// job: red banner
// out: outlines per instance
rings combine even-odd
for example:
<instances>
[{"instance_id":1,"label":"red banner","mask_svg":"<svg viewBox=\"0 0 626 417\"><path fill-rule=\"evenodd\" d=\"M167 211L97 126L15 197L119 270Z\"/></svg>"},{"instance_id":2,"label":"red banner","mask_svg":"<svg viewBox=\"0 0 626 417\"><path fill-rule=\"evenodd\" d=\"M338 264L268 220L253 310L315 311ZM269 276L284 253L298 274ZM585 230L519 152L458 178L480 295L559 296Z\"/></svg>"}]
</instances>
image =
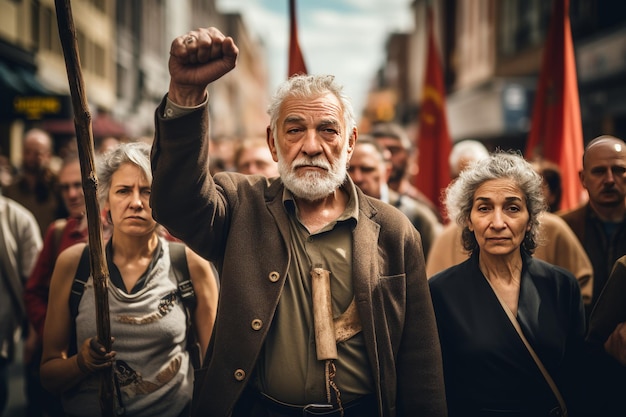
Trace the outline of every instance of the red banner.
<instances>
[{"instance_id":1,"label":"red banner","mask_svg":"<svg viewBox=\"0 0 626 417\"><path fill-rule=\"evenodd\" d=\"M428 9L428 38L426 68L419 113L419 125L417 141L419 171L416 180L415 186L431 200L439 209L443 216L443 205L441 199L441 193L448 185L450 181L449 165L448 160L452 145L448 129L445 101L445 90L442 66L434 35L434 22L432 10Z\"/></svg>"},{"instance_id":2,"label":"red banner","mask_svg":"<svg viewBox=\"0 0 626 417\"><path fill-rule=\"evenodd\" d=\"M569 15L569 0L556 0L553 4L553 10L544 50L541 70L533 110L531 128L526 149L526 156L529 160L540 158L553 162L560 167L563 191L561 205L561 211L572 209L581 203L582 187L579 178L579 172L582 167L582 157L584 146L575 60Z\"/></svg>"}]
</instances>

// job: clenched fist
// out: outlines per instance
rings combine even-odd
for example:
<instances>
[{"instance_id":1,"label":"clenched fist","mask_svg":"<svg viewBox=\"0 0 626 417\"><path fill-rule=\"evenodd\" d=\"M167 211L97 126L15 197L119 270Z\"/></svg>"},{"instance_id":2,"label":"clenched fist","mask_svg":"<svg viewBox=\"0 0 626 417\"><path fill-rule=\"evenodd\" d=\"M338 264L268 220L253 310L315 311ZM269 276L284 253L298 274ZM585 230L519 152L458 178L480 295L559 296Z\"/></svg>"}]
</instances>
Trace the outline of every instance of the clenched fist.
<instances>
[{"instance_id":1,"label":"clenched fist","mask_svg":"<svg viewBox=\"0 0 626 417\"><path fill-rule=\"evenodd\" d=\"M214 27L209 28L201 28L178 37L172 42L169 61L170 83L168 98L176 104L183 106L194 106L200 104L205 100L207 85L218 79L230 71L235 67L238 54L238 49L231 37L227 37Z\"/></svg>"}]
</instances>

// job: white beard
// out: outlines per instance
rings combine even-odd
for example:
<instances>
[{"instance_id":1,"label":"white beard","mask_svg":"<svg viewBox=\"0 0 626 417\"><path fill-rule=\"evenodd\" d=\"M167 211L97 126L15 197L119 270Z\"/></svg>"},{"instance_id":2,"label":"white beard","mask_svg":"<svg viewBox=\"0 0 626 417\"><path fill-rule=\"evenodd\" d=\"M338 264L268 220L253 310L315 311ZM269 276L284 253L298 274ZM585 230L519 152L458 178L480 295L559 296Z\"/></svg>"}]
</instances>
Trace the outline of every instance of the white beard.
<instances>
[{"instance_id":1,"label":"white beard","mask_svg":"<svg viewBox=\"0 0 626 417\"><path fill-rule=\"evenodd\" d=\"M332 165L322 156L314 158L301 157L293 161L290 167L284 159L279 146L277 146L278 160L278 168L282 182L284 183L287 189L293 193L295 197L310 201L318 201L328 196L340 187L346 179L348 156L347 148L348 140L340 156ZM313 172L309 171L302 175L297 175L296 169L303 166L314 166L322 168L326 170L325 172Z\"/></svg>"}]
</instances>

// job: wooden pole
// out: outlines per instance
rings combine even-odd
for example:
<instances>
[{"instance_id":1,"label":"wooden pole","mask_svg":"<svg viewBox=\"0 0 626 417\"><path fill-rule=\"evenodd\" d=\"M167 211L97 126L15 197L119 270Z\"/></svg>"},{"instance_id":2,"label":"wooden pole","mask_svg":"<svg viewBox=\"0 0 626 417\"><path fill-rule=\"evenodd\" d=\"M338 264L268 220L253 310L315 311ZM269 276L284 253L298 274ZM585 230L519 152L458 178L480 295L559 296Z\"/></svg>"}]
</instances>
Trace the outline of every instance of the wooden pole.
<instances>
[{"instance_id":1,"label":"wooden pole","mask_svg":"<svg viewBox=\"0 0 626 417\"><path fill-rule=\"evenodd\" d=\"M64 55L71 95L81 172L87 215L91 273L93 280L96 310L97 337L108 353L112 349L110 326L108 296L108 282L109 274L104 251L100 210L97 197L97 189L98 183L94 161L94 147L91 120L82 74L75 27L72 15L70 0L55 0L55 4L59 34ZM113 368L101 371L100 396L100 403L103 417L115 417L113 381Z\"/></svg>"}]
</instances>

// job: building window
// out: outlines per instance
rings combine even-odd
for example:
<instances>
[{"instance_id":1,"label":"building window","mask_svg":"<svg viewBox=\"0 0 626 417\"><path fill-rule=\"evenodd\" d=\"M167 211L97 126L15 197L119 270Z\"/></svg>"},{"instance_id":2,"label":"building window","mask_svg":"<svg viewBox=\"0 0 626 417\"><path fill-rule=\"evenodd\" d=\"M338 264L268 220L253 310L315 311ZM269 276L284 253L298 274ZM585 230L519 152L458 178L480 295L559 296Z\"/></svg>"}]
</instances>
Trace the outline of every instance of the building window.
<instances>
[{"instance_id":1,"label":"building window","mask_svg":"<svg viewBox=\"0 0 626 417\"><path fill-rule=\"evenodd\" d=\"M86 44L86 38L84 34L81 30L77 30L76 34L78 47L79 59L81 63L81 67L84 69L89 69L88 60L88 56Z\"/></svg>"},{"instance_id":2,"label":"building window","mask_svg":"<svg viewBox=\"0 0 626 417\"><path fill-rule=\"evenodd\" d=\"M102 46L96 43L94 46L95 73L99 76L105 78L107 73L106 65L107 61L105 58L105 48Z\"/></svg>"},{"instance_id":3,"label":"building window","mask_svg":"<svg viewBox=\"0 0 626 417\"><path fill-rule=\"evenodd\" d=\"M31 18L32 20L30 29L31 31L31 38L33 42L35 49L38 49L40 45L40 7L38 1L33 1L30 3L31 13Z\"/></svg>"},{"instance_id":4,"label":"building window","mask_svg":"<svg viewBox=\"0 0 626 417\"><path fill-rule=\"evenodd\" d=\"M552 2L539 0L502 0L499 4L499 17L498 21L500 21L498 49L500 56L505 57L511 56L537 45L544 41L551 12L551 6Z\"/></svg>"},{"instance_id":5,"label":"building window","mask_svg":"<svg viewBox=\"0 0 626 417\"><path fill-rule=\"evenodd\" d=\"M54 16L51 9L47 7L42 7L41 12L41 20L39 36L39 43L42 49L49 51L52 51L52 34L53 22Z\"/></svg>"}]
</instances>

